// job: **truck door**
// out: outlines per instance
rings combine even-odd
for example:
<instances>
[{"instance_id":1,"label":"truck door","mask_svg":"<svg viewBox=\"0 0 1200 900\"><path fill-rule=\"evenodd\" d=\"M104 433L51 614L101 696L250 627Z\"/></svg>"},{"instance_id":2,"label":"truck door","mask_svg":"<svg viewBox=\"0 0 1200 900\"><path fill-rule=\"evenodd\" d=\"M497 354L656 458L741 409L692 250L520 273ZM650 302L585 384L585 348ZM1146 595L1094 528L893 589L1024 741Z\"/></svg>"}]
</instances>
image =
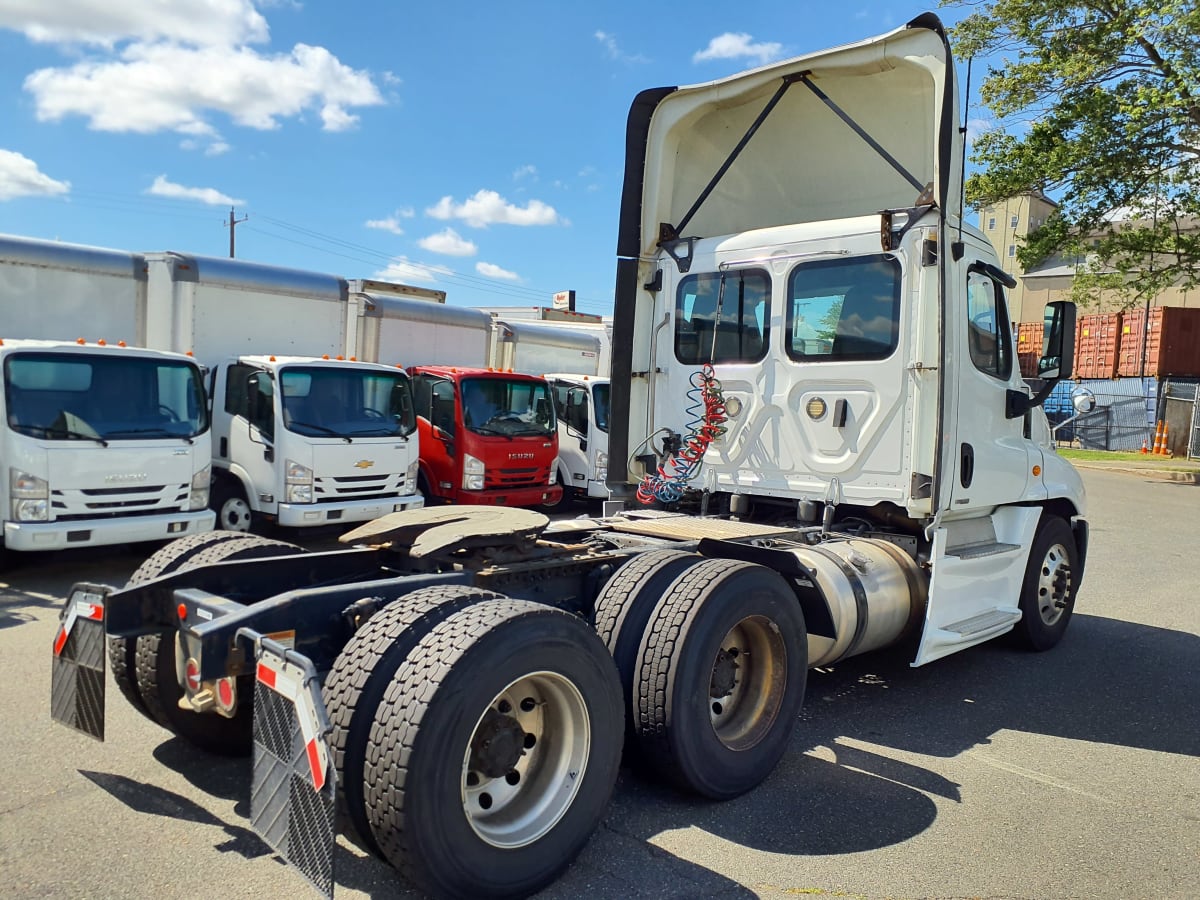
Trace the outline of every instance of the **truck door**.
<instances>
[{"instance_id":1,"label":"truck door","mask_svg":"<svg viewBox=\"0 0 1200 900\"><path fill-rule=\"evenodd\" d=\"M456 464L455 439L456 432L455 395L453 381L427 374L414 374L413 379L414 404L418 422L421 467L428 491L438 497L452 499L461 486L461 475Z\"/></svg>"},{"instance_id":2,"label":"truck door","mask_svg":"<svg viewBox=\"0 0 1200 900\"><path fill-rule=\"evenodd\" d=\"M588 394L586 389L563 380L553 380L551 384L558 423L559 445L559 462L564 480L568 487L586 489L589 471L587 451L589 445Z\"/></svg>"},{"instance_id":3,"label":"truck door","mask_svg":"<svg viewBox=\"0 0 1200 900\"><path fill-rule=\"evenodd\" d=\"M276 466L274 449L276 420L274 383L265 370L239 363L226 366L225 409L228 415L228 433L217 436L218 454L229 453L225 460L230 470L238 473L248 481L247 499L252 510L274 512L274 502L262 503L259 496L264 494L277 499Z\"/></svg>"},{"instance_id":4,"label":"truck door","mask_svg":"<svg viewBox=\"0 0 1200 900\"><path fill-rule=\"evenodd\" d=\"M1023 417L1006 418L1007 391L1025 389L1015 365L1012 335L1002 284L979 262L967 268L965 282L953 287L966 291L962 304L948 303L948 326L960 351L950 355L957 363L957 394L950 490L950 510L957 512L1015 502L1025 498L1030 476L1030 442L1025 438Z\"/></svg>"}]
</instances>

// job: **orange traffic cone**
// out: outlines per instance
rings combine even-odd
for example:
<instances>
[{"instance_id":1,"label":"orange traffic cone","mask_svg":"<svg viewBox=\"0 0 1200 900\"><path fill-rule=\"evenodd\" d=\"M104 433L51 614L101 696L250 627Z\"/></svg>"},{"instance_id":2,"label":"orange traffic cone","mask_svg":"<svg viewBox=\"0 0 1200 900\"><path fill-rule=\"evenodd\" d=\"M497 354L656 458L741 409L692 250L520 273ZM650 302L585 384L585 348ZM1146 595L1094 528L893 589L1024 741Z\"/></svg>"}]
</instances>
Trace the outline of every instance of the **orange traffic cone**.
<instances>
[{"instance_id":1,"label":"orange traffic cone","mask_svg":"<svg viewBox=\"0 0 1200 900\"><path fill-rule=\"evenodd\" d=\"M1164 419L1162 434L1162 442L1160 454L1169 457L1171 456L1171 452L1169 448L1169 426Z\"/></svg>"},{"instance_id":2,"label":"orange traffic cone","mask_svg":"<svg viewBox=\"0 0 1200 900\"><path fill-rule=\"evenodd\" d=\"M1161 453L1162 445L1162 438L1163 422L1159 420L1156 424L1152 450L1152 455L1158 455Z\"/></svg>"},{"instance_id":3,"label":"orange traffic cone","mask_svg":"<svg viewBox=\"0 0 1200 900\"><path fill-rule=\"evenodd\" d=\"M1142 447L1140 451L1141 454L1149 454L1147 439L1144 439L1143 442Z\"/></svg>"}]
</instances>

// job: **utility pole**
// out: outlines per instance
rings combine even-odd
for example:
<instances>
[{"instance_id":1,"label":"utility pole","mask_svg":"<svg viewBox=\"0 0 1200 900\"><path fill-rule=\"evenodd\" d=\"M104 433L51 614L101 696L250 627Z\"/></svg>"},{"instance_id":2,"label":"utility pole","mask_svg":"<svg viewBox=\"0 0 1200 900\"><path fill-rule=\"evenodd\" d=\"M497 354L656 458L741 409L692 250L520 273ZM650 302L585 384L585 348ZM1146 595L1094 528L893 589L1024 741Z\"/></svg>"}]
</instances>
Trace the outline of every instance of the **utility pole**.
<instances>
[{"instance_id":1,"label":"utility pole","mask_svg":"<svg viewBox=\"0 0 1200 900\"><path fill-rule=\"evenodd\" d=\"M235 231L236 225L248 220L248 214L239 219L236 218L234 207L231 205L229 221L223 223L229 230L230 239L229 244L229 258L235 258Z\"/></svg>"}]
</instances>

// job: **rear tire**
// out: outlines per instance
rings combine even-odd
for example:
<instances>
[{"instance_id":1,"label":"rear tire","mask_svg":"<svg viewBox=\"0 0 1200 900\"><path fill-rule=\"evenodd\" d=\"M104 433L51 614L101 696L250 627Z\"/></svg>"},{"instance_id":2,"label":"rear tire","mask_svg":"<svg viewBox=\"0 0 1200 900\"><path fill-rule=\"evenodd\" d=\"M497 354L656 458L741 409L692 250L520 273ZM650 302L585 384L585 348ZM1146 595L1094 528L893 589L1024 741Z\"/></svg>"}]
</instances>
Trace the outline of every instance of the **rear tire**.
<instances>
[{"instance_id":1,"label":"rear tire","mask_svg":"<svg viewBox=\"0 0 1200 900\"><path fill-rule=\"evenodd\" d=\"M633 713L637 701L634 691L638 654L646 627L653 612L671 584L686 570L705 559L697 554L668 549L652 551L640 554L620 568L604 586L595 602L593 620L595 629L613 657L621 679L623 700L627 704L625 749L631 757L637 753Z\"/></svg>"},{"instance_id":2,"label":"rear tire","mask_svg":"<svg viewBox=\"0 0 1200 900\"><path fill-rule=\"evenodd\" d=\"M184 567L188 561L211 545L240 537L237 533L225 531L211 531L192 535L173 541L162 547L145 560L134 572L125 587L132 587L155 579ZM153 721L158 721L149 711L138 690L135 676L137 641L111 636L108 640L109 667L119 691L137 711Z\"/></svg>"},{"instance_id":3,"label":"rear tire","mask_svg":"<svg viewBox=\"0 0 1200 900\"><path fill-rule=\"evenodd\" d=\"M184 692L177 681L175 632L139 636L137 640L134 670L137 690L148 713L157 723L198 747L211 753L230 756L243 756L249 753L252 745L253 695L253 677L241 676L237 681L238 706L232 719L213 713L198 713L178 706ZM252 535L236 534L232 538L207 546L190 558L180 571L229 561L292 555L306 552L298 546Z\"/></svg>"},{"instance_id":4,"label":"rear tire","mask_svg":"<svg viewBox=\"0 0 1200 900\"><path fill-rule=\"evenodd\" d=\"M639 650L634 716L638 742L645 760L664 778L705 797L725 800L747 792L767 777L787 749L803 699L807 673L807 631L797 598L781 576L762 565L711 558L688 569L656 605Z\"/></svg>"},{"instance_id":5,"label":"rear tire","mask_svg":"<svg viewBox=\"0 0 1200 900\"><path fill-rule=\"evenodd\" d=\"M339 654L323 686L323 697L333 727L330 739L337 776L336 784L338 812L364 846L378 856L383 857L371 830L364 799L363 768L370 732L381 700L397 669L420 640L438 624L454 613L485 600L505 599L500 594L464 585L449 585L419 589L383 607L358 629Z\"/></svg>"},{"instance_id":6,"label":"rear tire","mask_svg":"<svg viewBox=\"0 0 1200 900\"><path fill-rule=\"evenodd\" d=\"M1040 651L1051 649L1061 641L1072 615L1075 602L1075 581L1072 574L1077 570L1077 548L1071 527L1064 519L1051 515L1040 522L1031 548L1019 604L1023 616L1011 633L1017 644L1031 650Z\"/></svg>"},{"instance_id":7,"label":"rear tire","mask_svg":"<svg viewBox=\"0 0 1200 900\"><path fill-rule=\"evenodd\" d=\"M580 851L604 815L619 767L622 708L618 676L606 649L585 622L567 613L532 602L510 600L481 603L456 613L426 635L397 670L375 715L365 770L368 812L375 837L386 858L420 889L435 896L525 897L551 883Z\"/></svg>"}]
</instances>

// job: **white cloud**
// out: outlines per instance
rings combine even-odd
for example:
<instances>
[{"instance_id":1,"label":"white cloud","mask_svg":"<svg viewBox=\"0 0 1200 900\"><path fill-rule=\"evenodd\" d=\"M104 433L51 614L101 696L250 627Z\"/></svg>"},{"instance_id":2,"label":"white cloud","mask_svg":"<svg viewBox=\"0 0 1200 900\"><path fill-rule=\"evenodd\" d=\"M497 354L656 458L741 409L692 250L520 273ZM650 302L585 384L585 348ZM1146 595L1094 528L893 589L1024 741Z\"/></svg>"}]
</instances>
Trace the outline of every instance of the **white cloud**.
<instances>
[{"instance_id":1,"label":"white cloud","mask_svg":"<svg viewBox=\"0 0 1200 900\"><path fill-rule=\"evenodd\" d=\"M205 116L211 112L227 114L236 124L264 130L277 128L279 117L298 116L316 107L327 131L346 130L358 121L348 108L382 104L383 100L370 75L344 65L326 49L297 43L290 54L263 55L245 47L183 47L167 44L131 44L115 60L85 60L67 68L44 68L31 73L23 86L34 98L38 120L56 122L75 115L87 118L89 127L101 131L147 133L170 130L194 136L216 137L216 131Z\"/></svg>"},{"instance_id":2,"label":"white cloud","mask_svg":"<svg viewBox=\"0 0 1200 900\"><path fill-rule=\"evenodd\" d=\"M779 57L783 49L782 44L775 42L754 43L751 34L727 32L711 39L706 49L696 52L693 56L693 63L722 59L736 59L747 58L763 64Z\"/></svg>"},{"instance_id":3,"label":"white cloud","mask_svg":"<svg viewBox=\"0 0 1200 900\"><path fill-rule=\"evenodd\" d=\"M486 277L503 280L514 281L519 281L520 279L516 273L506 270L494 264L480 261L476 264L475 268L478 273Z\"/></svg>"},{"instance_id":4,"label":"white cloud","mask_svg":"<svg viewBox=\"0 0 1200 900\"><path fill-rule=\"evenodd\" d=\"M438 274L449 275L451 271L442 267L425 265L411 262L405 257L401 256L393 259L386 268L375 273L373 277L382 280L404 283L415 282L436 282Z\"/></svg>"},{"instance_id":5,"label":"white cloud","mask_svg":"<svg viewBox=\"0 0 1200 900\"><path fill-rule=\"evenodd\" d=\"M445 196L434 206L426 210L427 215L440 220L459 219L472 227L483 228L493 224L507 224L523 226L530 226L562 224L562 220L554 208L538 200L530 200L523 208L510 203L495 191L480 190L460 204L450 196Z\"/></svg>"},{"instance_id":6,"label":"white cloud","mask_svg":"<svg viewBox=\"0 0 1200 900\"><path fill-rule=\"evenodd\" d=\"M213 188L206 188L188 187L169 181L165 175L159 175L145 193L166 198L194 200L210 205L222 205L233 206L246 204L245 200L233 198Z\"/></svg>"},{"instance_id":7,"label":"white cloud","mask_svg":"<svg viewBox=\"0 0 1200 900\"><path fill-rule=\"evenodd\" d=\"M267 41L269 34L267 22L256 9L253 0L190 0L186 3L157 0L3 0L0 4L0 27L22 32L32 41L47 43L93 44L109 47L121 40L155 41L168 40L195 45L232 45Z\"/></svg>"},{"instance_id":8,"label":"white cloud","mask_svg":"<svg viewBox=\"0 0 1200 900\"><path fill-rule=\"evenodd\" d=\"M533 178L535 181L538 173L537 166L530 164L526 164L515 170L512 176L514 180L521 180L525 178Z\"/></svg>"},{"instance_id":9,"label":"white cloud","mask_svg":"<svg viewBox=\"0 0 1200 900\"><path fill-rule=\"evenodd\" d=\"M973 118L968 120L967 125L966 137L968 144L972 144L983 134L992 130L995 126L991 120L978 118Z\"/></svg>"},{"instance_id":10,"label":"white cloud","mask_svg":"<svg viewBox=\"0 0 1200 900\"><path fill-rule=\"evenodd\" d=\"M428 251L451 256L474 256L479 250L473 242L462 238L453 228L447 228L441 232L428 236L418 241L418 245Z\"/></svg>"},{"instance_id":11,"label":"white cloud","mask_svg":"<svg viewBox=\"0 0 1200 900\"><path fill-rule=\"evenodd\" d=\"M217 140L209 145L204 151L206 156L215 156L222 155L231 149L229 144L223 141Z\"/></svg>"},{"instance_id":12,"label":"white cloud","mask_svg":"<svg viewBox=\"0 0 1200 900\"><path fill-rule=\"evenodd\" d=\"M649 62L648 58L640 54L629 54L624 52L617 43L615 35L602 31L596 31L593 36L601 44L609 58L620 62L632 64L641 64Z\"/></svg>"},{"instance_id":13,"label":"white cloud","mask_svg":"<svg viewBox=\"0 0 1200 900\"><path fill-rule=\"evenodd\" d=\"M36 163L18 152L0 149L0 201L5 201L24 196L51 196L68 193L71 183L54 179L41 172Z\"/></svg>"},{"instance_id":14,"label":"white cloud","mask_svg":"<svg viewBox=\"0 0 1200 900\"><path fill-rule=\"evenodd\" d=\"M365 227L378 230L386 231L396 235L404 235L404 230L400 225L398 219L394 216L390 216L382 219L366 220Z\"/></svg>"}]
</instances>

